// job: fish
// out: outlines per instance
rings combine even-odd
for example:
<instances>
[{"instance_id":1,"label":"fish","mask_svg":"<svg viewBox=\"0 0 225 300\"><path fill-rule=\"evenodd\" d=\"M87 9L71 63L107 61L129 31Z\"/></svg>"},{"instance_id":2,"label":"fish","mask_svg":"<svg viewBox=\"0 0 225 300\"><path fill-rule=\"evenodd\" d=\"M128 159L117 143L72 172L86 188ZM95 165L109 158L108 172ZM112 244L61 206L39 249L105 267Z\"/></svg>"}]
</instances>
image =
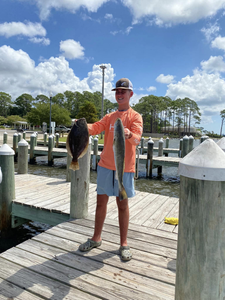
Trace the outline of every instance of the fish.
<instances>
[{"instance_id":1,"label":"fish","mask_svg":"<svg viewBox=\"0 0 225 300\"><path fill-rule=\"evenodd\" d=\"M75 171L75 170L79 170L79 164L78 159L83 157L86 153L88 149L89 143L89 133L87 123L85 118L81 118L77 120L76 119L73 126L67 137L66 146L68 153L72 158L72 161L69 167L71 169Z\"/></svg>"},{"instance_id":2,"label":"fish","mask_svg":"<svg viewBox=\"0 0 225 300\"><path fill-rule=\"evenodd\" d=\"M114 126L114 138L113 143L114 157L116 169L116 178L118 179L119 193L119 199L121 200L128 199L127 194L123 184L123 177L125 165L125 139L124 128L122 122L120 118L119 118L115 121Z\"/></svg>"}]
</instances>

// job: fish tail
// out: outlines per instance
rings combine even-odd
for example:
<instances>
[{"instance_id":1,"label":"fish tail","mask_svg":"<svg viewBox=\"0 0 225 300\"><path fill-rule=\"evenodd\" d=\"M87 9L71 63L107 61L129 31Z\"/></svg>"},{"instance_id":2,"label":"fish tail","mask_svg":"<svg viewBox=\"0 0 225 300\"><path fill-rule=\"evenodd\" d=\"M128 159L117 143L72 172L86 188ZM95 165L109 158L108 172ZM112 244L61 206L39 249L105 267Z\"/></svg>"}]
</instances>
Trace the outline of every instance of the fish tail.
<instances>
[{"instance_id":1,"label":"fish tail","mask_svg":"<svg viewBox=\"0 0 225 300\"><path fill-rule=\"evenodd\" d=\"M79 170L79 165L78 161L74 162L76 161L72 161L69 167L71 169L74 171L77 170Z\"/></svg>"},{"instance_id":2,"label":"fish tail","mask_svg":"<svg viewBox=\"0 0 225 300\"><path fill-rule=\"evenodd\" d=\"M128 199L128 197L125 189L123 185L121 190L119 190L119 199L121 200Z\"/></svg>"}]
</instances>

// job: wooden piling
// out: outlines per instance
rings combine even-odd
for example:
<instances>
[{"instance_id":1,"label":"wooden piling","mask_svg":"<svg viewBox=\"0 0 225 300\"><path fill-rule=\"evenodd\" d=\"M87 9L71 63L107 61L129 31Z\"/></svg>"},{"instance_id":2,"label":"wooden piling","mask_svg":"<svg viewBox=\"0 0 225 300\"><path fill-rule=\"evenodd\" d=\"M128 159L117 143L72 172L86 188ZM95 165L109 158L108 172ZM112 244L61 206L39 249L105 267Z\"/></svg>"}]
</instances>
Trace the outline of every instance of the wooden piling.
<instances>
[{"instance_id":1,"label":"wooden piling","mask_svg":"<svg viewBox=\"0 0 225 300\"><path fill-rule=\"evenodd\" d=\"M167 137L166 140L166 144L165 148L169 148L169 137ZM165 157L168 157L168 153L165 153Z\"/></svg>"},{"instance_id":2,"label":"wooden piling","mask_svg":"<svg viewBox=\"0 0 225 300\"><path fill-rule=\"evenodd\" d=\"M182 153L182 157L184 157L188 154L189 150L189 138L186 134L183 138L183 144Z\"/></svg>"},{"instance_id":3,"label":"wooden piling","mask_svg":"<svg viewBox=\"0 0 225 300\"><path fill-rule=\"evenodd\" d=\"M200 141L200 143L204 142L205 140L209 138L209 137L205 135L206 136L201 136Z\"/></svg>"},{"instance_id":4,"label":"wooden piling","mask_svg":"<svg viewBox=\"0 0 225 300\"><path fill-rule=\"evenodd\" d=\"M14 161L17 162L17 154L18 140L18 135L19 134L15 133L13 135L13 149L15 154L14 157Z\"/></svg>"},{"instance_id":5,"label":"wooden piling","mask_svg":"<svg viewBox=\"0 0 225 300\"><path fill-rule=\"evenodd\" d=\"M93 170L97 170L97 164L98 148L98 139L96 136L94 139L94 147L92 161L92 168Z\"/></svg>"},{"instance_id":6,"label":"wooden piling","mask_svg":"<svg viewBox=\"0 0 225 300\"><path fill-rule=\"evenodd\" d=\"M8 136L6 131L3 136L3 144L7 144L7 136Z\"/></svg>"},{"instance_id":7,"label":"wooden piling","mask_svg":"<svg viewBox=\"0 0 225 300\"><path fill-rule=\"evenodd\" d=\"M175 300L200 300L225 299L225 254L224 256L225 242L224 236L225 220L224 216L225 212L225 154L213 140L208 139L203 143L193 149L191 153L182 160L179 167L180 182L179 221L176 280Z\"/></svg>"},{"instance_id":8,"label":"wooden piling","mask_svg":"<svg viewBox=\"0 0 225 300\"><path fill-rule=\"evenodd\" d=\"M45 132L44 135L44 146L48 145L47 144L47 132Z\"/></svg>"},{"instance_id":9,"label":"wooden piling","mask_svg":"<svg viewBox=\"0 0 225 300\"><path fill-rule=\"evenodd\" d=\"M28 144L23 138L18 144L18 174L27 174L28 172Z\"/></svg>"},{"instance_id":10,"label":"wooden piling","mask_svg":"<svg viewBox=\"0 0 225 300\"><path fill-rule=\"evenodd\" d=\"M53 147L53 136L49 136L48 141L48 165L51 166L52 166L54 162L53 159L52 153Z\"/></svg>"},{"instance_id":11,"label":"wooden piling","mask_svg":"<svg viewBox=\"0 0 225 300\"><path fill-rule=\"evenodd\" d=\"M179 152L180 150L179 154L180 159L182 156L183 144L183 140L181 137L179 145Z\"/></svg>"},{"instance_id":12,"label":"wooden piling","mask_svg":"<svg viewBox=\"0 0 225 300\"><path fill-rule=\"evenodd\" d=\"M26 140L26 132L24 130L23 135L23 139Z\"/></svg>"},{"instance_id":13,"label":"wooden piling","mask_svg":"<svg viewBox=\"0 0 225 300\"><path fill-rule=\"evenodd\" d=\"M143 154L144 152L144 137L141 137L141 145L140 154Z\"/></svg>"},{"instance_id":14,"label":"wooden piling","mask_svg":"<svg viewBox=\"0 0 225 300\"><path fill-rule=\"evenodd\" d=\"M22 138L22 134L20 133L18 133L18 144L20 142Z\"/></svg>"},{"instance_id":15,"label":"wooden piling","mask_svg":"<svg viewBox=\"0 0 225 300\"><path fill-rule=\"evenodd\" d=\"M56 145L55 145L57 149L59 146L59 133L56 133L55 137L56 135Z\"/></svg>"},{"instance_id":16,"label":"wooden piling","mask_svg":"<svg viewBox=\"0 0 225 300\"><path fill-rule=\"evenodd\" d=\"M194 147L193 146L194 142L194 138L191 134L189 137L189 151L187 152L191 152L192 151Z\"/></svg>"},{"instance_id":17,"label":"wooden piling","mask_svg":"<svg viewBox=\"0 0 225 300\"><path fill-rule=\"evenodd\" d=\"M163 156L163 148L164 142L162 137L159 141L158 146L158 155L159 157ZM157 168L158 176L160 176L162 175L162 166L160 166Z\"/></svg>"},{"instance_id":18,"label":"wooden piling","mask_svg":"<svg viewBox=\"0 0 225 300\"><path fill-rule=\"evenodd\" d=\"M34 132L30 137L30 156L29 163L31 164L35 164L36 162L36 158L34 154L35 144L35 140L36 136Z\"/></svg>"},{"instance_id":19,"label":"wooden piling","mask_svg":"<svg viewBox=\"0 0 225 300\"><path fill-rule=\"evenodd\" d=\"M71 183L70 204L70 217L73 218L84 218L88 216L88 205L89 189L90 167L90 152L91 144L89 144L88 150L86 154L81 158L79 160L79 166L80 166L79 170L73 171L71 171Z\"/></svg>"},{"instance_id":20,"label":"wooden piling","mask_svg":"<svg viewBox=\"0 0 225 300\"><path fill-rule=\"evenodd\" d=\"M69 167L72 161L72 157L67 153L67 165L66 180L67 182L71 182L71 173L72 171Z\"/></svg>"},{"instance_id":21,"label":"wooden piling","mask_svg":"<svg viewBox=\"0 0 225 300\"><path fill-rule=\"evenodd\" d=\"M2 181L0 184L0 231L3 235L8 231L11 229L11 216L12 204L12 200L15 199L15 189L14 166L14 155L15 153L7 144L3 144L1 148L0 149L0 163L2 175Z\"/></svg>"},{"instance_id":22,"label":"wooden piling","mask_svg":"<svg viewBox=\"0 0 225 300\"><path fill-rule=\"evenodd\" d=\"M153 160L153 153L154 141L150 139L148 142L147 154L146 169L146 173L147 177L151 178L152 176Z\"/></svg>"},{"instance_id":23,"label":"wooden piling","mask_svg":"<svg viewBox=\"0 0 225 300\"><path fill-rule=\"evenodd\" d=\"M137 146L136 148L136 156L135 171L135 179L138 179L139 167L139 158L140 152Z\"/></svg>"}]
</instances>

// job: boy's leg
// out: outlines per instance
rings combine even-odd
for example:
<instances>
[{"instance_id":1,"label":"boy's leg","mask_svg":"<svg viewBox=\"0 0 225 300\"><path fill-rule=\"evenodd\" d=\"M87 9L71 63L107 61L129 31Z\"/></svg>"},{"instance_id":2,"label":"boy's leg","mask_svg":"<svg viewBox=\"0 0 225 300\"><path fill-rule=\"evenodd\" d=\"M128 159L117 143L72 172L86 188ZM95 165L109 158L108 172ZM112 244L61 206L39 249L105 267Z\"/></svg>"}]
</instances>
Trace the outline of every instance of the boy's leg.
<instances>
[{"instance_id":1,"label":"boy's leg","mask_svg":"<svg viewBox=\"0 0 225 300\"><path fill-rule=\"evenodd\" d=\"M103 226L107 211L107 207L108 199L109 197L105 194L101 195L97 195L97 202L95 218L95 225L94 234L92 238L92 240L97 242L101 241L101 234Z\"/></svg>"},{"instance_id":2,"label":"boy's leg","mask_svg":"<svg viewBox=\"0 0 225 300\"><path fill-rule=\"evenodd\" d=\"M129 222L129 212L128 199L125 199L121 201L120 202L119 197L116 197L117 202L119 219L120 235L120 242L121 246L127 246L127 238Z\"/></svg>"}]
</instances>

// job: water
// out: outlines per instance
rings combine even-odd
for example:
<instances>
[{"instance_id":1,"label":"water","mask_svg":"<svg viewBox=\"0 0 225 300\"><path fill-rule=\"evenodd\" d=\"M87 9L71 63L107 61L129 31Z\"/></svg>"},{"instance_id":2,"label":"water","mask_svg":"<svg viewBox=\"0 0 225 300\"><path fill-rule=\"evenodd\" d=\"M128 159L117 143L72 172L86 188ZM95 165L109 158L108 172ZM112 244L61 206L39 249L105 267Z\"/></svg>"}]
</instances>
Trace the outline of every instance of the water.
<instances>
[{"instance_id":1,"label":"water","mask_svg":"<svg viewBox=\"0 0 225 300\"><path fill-rule=\"evenodd\" d=\"M157 173L157 169L153 169L153 177L150 179L146 179L146 173L145 166L140 164L139 179L135 181L135 189L141 191L169 196L172 197L179 197L180 181L177 167L163 167L162 172L163 174L161 178L158 178ZM30 222L13 229L13 235L9 238L5 239L1 238L0 241L0 253L34 236L43 232L51 227L49 225L36 222ZM58 159L54 159L54 167L49 167L47 164L47 157L37 157L37 165L28 165L28 173L36 175L57 178L66 179L66 158ZM171 139L169 146L171 148L179 148L179 139ZM90 183L96 183L97 179L97 174L95 171L91 171L90 176ZM194 140L194 147L199 146L199 140ZM154 147L158 147L158 141L154 142ZM177 156L177 154L171 154L168 156ZM17 171L17 166L15 163L15 171Z\"/></svg>"}]
</instances>

